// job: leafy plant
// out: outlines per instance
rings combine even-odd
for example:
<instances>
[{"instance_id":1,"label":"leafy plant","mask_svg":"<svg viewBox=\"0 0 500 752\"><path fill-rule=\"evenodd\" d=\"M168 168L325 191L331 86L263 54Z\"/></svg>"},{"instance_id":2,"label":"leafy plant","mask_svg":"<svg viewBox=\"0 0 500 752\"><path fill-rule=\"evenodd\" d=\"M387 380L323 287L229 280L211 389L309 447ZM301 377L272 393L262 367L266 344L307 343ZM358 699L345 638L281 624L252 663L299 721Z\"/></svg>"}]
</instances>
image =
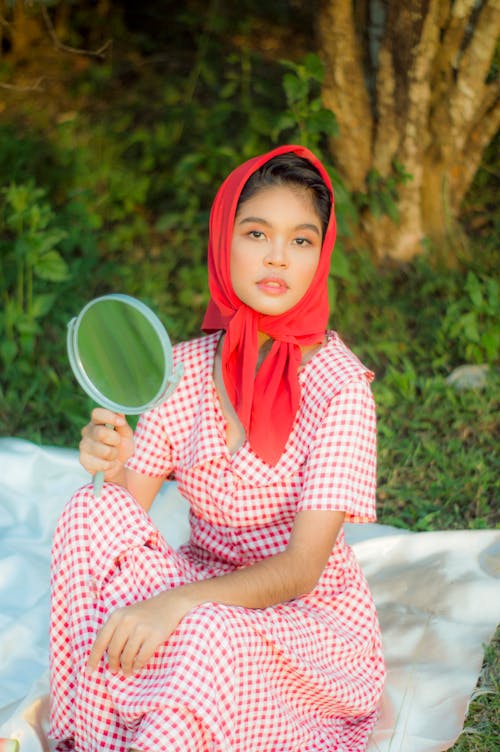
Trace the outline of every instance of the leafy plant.
<instances>
[{"instance_id":1,"label":"leafy plant","mask_svg":"<svg viewBox=\"0 0 500 752\"><path fill-rule=\"evenodd\" d=\"M288 110L278 117L272 134L275 141L285 133L290 140L295 139L301 144L314 150L318 149L325 136L333 136L338 134L338 127L334 113L330 110L323 107L321 96L321 86L324 76L324 64L316 54L307 53L302 62L295 62L283 59L282 64L289 71L283 75L282 83L285 93Z\"/></svg>"},{"instance_id":2,"label":"leafy plant","mask_svg":"<svg viewBox=\"0 0 500 752\"><path fill-rule=\"evenodd\" d=\"M374 217L380 217L386 214L394 223L399 223L398 196L398 189L400 185L405 183L413 178L400 163L396 162L392 164L392 171L390 175L386 177L382 176L377 170L369 170L366 181L366 192L362 193L360 192L355 194L355 201L360 211L367 209Z\"/></svg>"},{"instance_id":3,"label":"leafy plant","mask_svg":"<svg viewBox=\"0 0 500 752\"><path fill-rule=\"evenodd\" d=\"M494 363L498 360L500 353L500 329L498 325L500 318L500 284L496 278L484 275L478 275L469 269L465 280L464 295L448 305L439 335L443 344L447 342L461 342L460 352L465 362L474 363Z\"/></svg>"},{"instance_id":4,"label":"leafy plant","mask_svg":"<svg viewBox=\"0 0 500 752\"><path fill-rule=\"evenodd\" d=\"M18 355L18 365L25 370L32 365L36 335L42 332L40 321L52 307L55 297L47 283L59 283L68 278L68 267L57 248L67 233L55 224L55 216L49 204L45 199L45 192L31 181L23 184L14 183L1 191L3 224L0 238L1 248L1 258L0 292L4 305L3 313L0 317L0 356L7 369Z\"/></svg>"}]
</instances>

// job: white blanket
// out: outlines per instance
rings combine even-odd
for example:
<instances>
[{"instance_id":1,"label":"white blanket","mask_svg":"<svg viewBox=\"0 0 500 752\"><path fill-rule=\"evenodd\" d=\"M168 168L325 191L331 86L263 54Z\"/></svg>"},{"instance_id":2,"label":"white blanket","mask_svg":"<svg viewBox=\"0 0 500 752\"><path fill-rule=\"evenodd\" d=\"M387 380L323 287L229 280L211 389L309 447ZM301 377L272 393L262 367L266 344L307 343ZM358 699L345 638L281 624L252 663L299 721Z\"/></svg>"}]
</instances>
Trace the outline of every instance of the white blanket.
<instances>
[{"instance_id":1,"label":"white blanket","mask_svg":"<svg viewBox=\"0 0 500 752\"><path fill-rule=\"evenodd\" d=\"M411 533L381 525L348 526L347 535L368 578L380 615L389 676L380 715L368 752L436 752L448 749L460 734L468 704L481 667L484 646L491 639L500 614L500 533L494 531ZM18 439L0 439L0 733L0 737L20 739L21 752L40 752L52 749L45 736L48 708L47 641L50 547L52 534L63 505L75 489L90 479L78 464L76 451L43 447ZM152 510L153 519L171 544L177 546L188 537L186 506L173 483L166 483Z\"/></svg>"}]
</instances>

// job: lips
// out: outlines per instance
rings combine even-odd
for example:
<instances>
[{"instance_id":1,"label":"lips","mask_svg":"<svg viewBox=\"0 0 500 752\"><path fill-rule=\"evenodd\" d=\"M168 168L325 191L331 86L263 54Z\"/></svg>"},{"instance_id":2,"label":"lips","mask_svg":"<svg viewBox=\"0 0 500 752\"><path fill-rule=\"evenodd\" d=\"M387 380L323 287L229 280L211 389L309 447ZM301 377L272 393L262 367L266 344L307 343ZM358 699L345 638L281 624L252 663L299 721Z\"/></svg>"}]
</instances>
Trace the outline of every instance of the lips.
<instances>
[{"instance_id":1,"label":"lips","mask_svg":"<svg viewBox=\"0 0 500 752\"><path fill-rule=\"evenodd\" d=\"M279 295L284 293L288 290L288 286L284 280L280 278L276 277L267 277L262 279L257 282L257 286L261 291L271 295Z\"/></svg>"}]
</instances>

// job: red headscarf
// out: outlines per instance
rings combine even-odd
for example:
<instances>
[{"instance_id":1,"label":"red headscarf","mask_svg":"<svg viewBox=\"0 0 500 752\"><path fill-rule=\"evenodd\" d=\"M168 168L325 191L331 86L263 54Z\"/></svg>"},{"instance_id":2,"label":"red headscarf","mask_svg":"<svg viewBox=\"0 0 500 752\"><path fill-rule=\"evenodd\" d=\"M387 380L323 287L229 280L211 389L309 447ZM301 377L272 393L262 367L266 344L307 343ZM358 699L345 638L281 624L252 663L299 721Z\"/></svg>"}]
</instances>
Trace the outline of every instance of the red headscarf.
<instances>
[{"instance_id":1,"label":"red headscarf","mask_svg":"<svg viewBox=\"0 0 500 752\"><path fill-rule=\"evenodd\" d=\"M329 312L327 281L336 232L336 228L331 181L321 162L305 146L287 145L248 160L233 171L222 184L215 198L210 215L208 257L209 286L211 298L202 326L204 331L226 330L222 353L222 373L227 393L244 428L253 451L270 466L275 465L283 452L289 436L300 400L298 372L302 357L301 346L322 342L327 328ZM230 273L230 255L234 220L239 197L249 177L274 156L291 152L309 161L318 170L332 197L332 207L328 225L323 241L319 263L312 283L300 301L283 314L273 316L261 314L241 302L233 291ZM268 334L275 342L256 373L258 350L258 331Z\"/></svg>"}]
</instances>

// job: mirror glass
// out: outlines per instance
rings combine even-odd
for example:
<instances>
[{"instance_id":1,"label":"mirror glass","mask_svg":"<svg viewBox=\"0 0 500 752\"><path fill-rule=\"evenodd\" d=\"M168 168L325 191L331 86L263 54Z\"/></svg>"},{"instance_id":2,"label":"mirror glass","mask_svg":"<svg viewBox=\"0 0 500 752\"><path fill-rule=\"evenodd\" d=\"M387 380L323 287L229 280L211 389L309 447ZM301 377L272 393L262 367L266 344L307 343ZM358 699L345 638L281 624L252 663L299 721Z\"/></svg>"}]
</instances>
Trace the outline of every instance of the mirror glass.
<instances>
[{"instance_id":1,"label":"mirror glass","mask_svg":"<svg viewBox=\"0 0 500 752\"><path fill-rule=\"evenodd\" d=\"M85 306L77 318L73 319L68 326L68 354L73 371L81 386L99 405L124 414L138 414L162 402L176 387L182 372L180 368L173 374L172 347L167 333L157 316L141 301L126 295L112 294L95 299Z\"/></svg>"}]
</instances>

